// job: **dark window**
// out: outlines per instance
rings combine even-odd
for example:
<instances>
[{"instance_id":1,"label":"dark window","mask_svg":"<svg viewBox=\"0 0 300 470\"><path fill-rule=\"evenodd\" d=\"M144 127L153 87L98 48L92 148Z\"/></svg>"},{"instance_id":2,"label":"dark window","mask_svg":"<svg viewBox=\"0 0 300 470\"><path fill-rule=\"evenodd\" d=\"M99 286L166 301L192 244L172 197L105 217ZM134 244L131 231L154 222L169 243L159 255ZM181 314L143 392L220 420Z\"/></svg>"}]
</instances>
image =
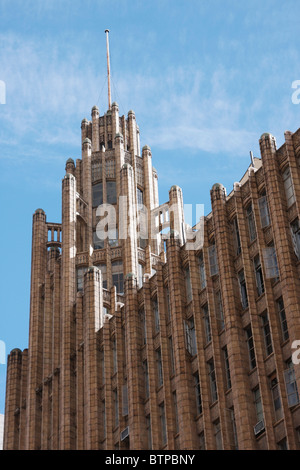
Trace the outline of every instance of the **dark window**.
<instances>
[{"instance_id":1,"label":"dark window","mask_svg":"<svg viewBox=\"0 0 300 470\"><path fill-rule=\"evenodd\" d=\"M92 191L93 207L98 207L98 206L103 204L103 185L102 183L98 183L94 185L93 184Z\"/></svg>"},{"instance_id":2,"label":"dark window","mask_svg":"<svg viewBox=\"0 0 300 470\"><path fill-rule=\"evenodd\" d=\"M94 249L96 250L105 248L104 247L104 240L98 238L97 233L95 230L93 233L93 241Z\"/></svg>"},{"instance_id":3,"label":"dark window","mask_svg":"<svg viewBox=\"0 0 300 470\"><path fill-rule=\"evenodd\" d=\"M285 312L284 303L282 297L281 297L276 301L280 320L282 335L284 341L288 339L289 339L289 335L287 321Z\"/></svg>"},{"instance_id":4,"label":"dark window","mask_svg":"<svg viewBox=\"0 0 300 470\"><path fill-rule=\"evenodd\" d=\"M106 184L107 200L107 204L116 204L117 202L116 181L107 181Z\"/></svg>"},{"instance_id":5,"label":"dark window","mask_svg":"<svg viewBox=\"0 0 300 470\"><path fill-rule=\"evenodd\" d=\"M204 262L203 253L201 253L198 259L199 264L200 278L200 285L201 289L204 289L206 286L206 281L205 266Z\"/></svg>"},{"instance_id":6,"label":"dark window","mask_svg":"<svg viewBox=\"0 0 300 470\"><path fill-rule=\"evenodd\" d=\"M156 349L156 360L157 364L158 382L158 387L162 386L163 384L163 375L162 362L161 351L160 347L157 351Z\"/></svg>"},{"instance_id":7,"label":"dark window","mask_svg":"<svg viewBox=\"0 0 300 470\"><path fill-rule=\"evenodd\" d=\"M116 261L112 262L112 277L113 285L116 286L117 291L118 293L122 293L124 292L123 279L123 265L121 261Z\"/></svg>"},{"instance_id":8,"label":"dark window","mask_svg":"<svg viewBox=\"0 0 300 470\"><path fill-rule=\"evenodd\" d=\"M158 332L160 328L160 325L159 312L157 299L154 299L152 302L152 307L154 318L155 333L156 332Z\"/></svg>"},{"instance_id":9,"label":"dark window","mask_svg":"<svg viewBox=\"0 0 300 470\"><path fill-rule=\"evenodd\" d=\"M208 363L209 376L210 382L211 394L212 402L214 402L218 400L217 385L216 381L216 377L214 365L214 361L212 358Z\"/></svg>"},{"instance_id":10,"label":"dark window","mask_svg":"<svg viewBox=\"0 0 300 470\"><path fill-rule=\"evenodd\" d=\"M191 319L187 320L184 322L185 330L186 344L186 348L191 355L194 356L197 352L195 331L194 320L192 317Z\"/></svg>"},{"instance_id":11,"label":"dark window","mask_svg":"<svg viewBox=\"0 0 300 470\"><path fill-rule=\"evenodd\" d=\"M287 206L290 207L295 201L296 200L291 176L290 169L288 166L283 173L283 178L285 193L286 194Z\"/></svg>"},{"instance_id":12,"label":"dark window","mask_svg":"<svg viewBox=\"0 0 300 470\"><path fill-rule=\"evenodd\" d=\"M271 333L268 315L267 311L265 311L261 316L262 325L264 337L266 351L267 355L270 355L273 351L272 342Z\"/></svg>"},{"instance_id":13,"label":"dark window","mask_svg":"<svg viewBox=\"0 0 300 470\"><path fill-rule=\"evenodd\" d=\"M296 406L299 402L299 398L297 384L295 375L294 366L291 360L290 359L287 363L288 368L284 371L284 375L288 402L289 407Z\"/></svg>"},{"instance_id":14,"label":"dark window","mask_svg":"<svg viewBox=\"0 0 300 470\"><path fill-rule=\"evenodd\" d=\"M243 270L238 273L239 284L240 288L240 292L241 298L242 308L245 309L248 307L248 301L247 292L246 283L244 275L244 271Z\"/></svg>"},{"instance_id":15,"label":"dark window","mask_svg":"<svg viewBox=\"0 0 300 470\"><path fill-rule=\"evenodd\" d=\"M164 403L163 403L159 405L159 412L161 425L161 429L162 445L163 447L167 442L167 438L166 425L165 408Z\"/></svg>"},{"instance_id":16,"label":"dark window","mask_svg":"<svg viewBox=\"0 0 300 470\"><path fill-rule=\"evenodd\" d=\"M258 201L260 214L261 226L262 228L266 227L270 225L270 219L268 206L266 194L264 191Z\"/></svg>"},{"instance_id":17,"label":"dark window","mask_svg":"<svg viewBox=\"0 0 300 470\"><path fill-rule=\"evenodd\" d=\"M253 211L252 204L250 204L246 210L248 223L249 232L250 242L254 241L255 240L257 235L256 234L255 220Z\"/></svg>"},{"instance_id":18,"label":"dark window","mask_svg":"<svg viewBox=\"0 0 300 470\"><path fill-rule=\"evenodd\" d=\"M246 331L246 337L249 355L250 365L251 369L255 368L256 366L256 359L255 354L254 343L252 334L252 330L251 326L248 326L245 331Z\"/></svg>"},{"instance_id":19,"label":"dark window","mask_svg":"<svg viewBox=\"0 0 300 470\"><path fill-rule=\"evenodd\" d=\"M300 227L298 218L293 222L291 224L291 232L294 250L295 253L298 259L300 259Z\"/></svg>"},{"instance_id":20,"label":"dark window","mask_svg":"<svg viewBox=\"0 0 300 470\"><path fill-rule=\"evenodd\" d=\"M208 306L207 304L202 307L202 312L204 321L205 331L206 342L209 343L211 340L212 339L211 334L211 329L209 313Z\"/></svg>"},{"instance_id":21,"label":"dark window","mask_svg":"<svg viewBox=\"0 0 300 470\"><path fill-rule=\"evenodd\" d=\"M210 270L210 275L213 276L217 274L218 274L219 271L218 266L217 253L215 244L212 244L208 249L209 256Z\"/></svg>"},{"instance_id":22,"label":"dark window","mask_svg":"<svg viewBox=\"0 0 300 470\"><path fill-rule=\"evenodd\" d=\"M235 255L239 255L241 252L241 243L237 219L236 217L233 221L233 227L234 241Z\"/></svg>"},{"instance_id":23,"label":"dark window","mask_svg":"<svg viewBox=\"0 0 300 470\"><path fill-rule=\"evenodd\" d=\"M228 353L227 346L223 349L224 356L225 370L226 379L227 389L230 389L231 387L231 379L229 363Z\"/></svg>"},{"instance_id":24,"label":"dark window","mask_svg":"<svg viewBox=\"0 0 300 470\"><path fill-rule=\"evenodd\" d=\"M256 282L257 288L258 296L262 295L263 292L264 294L264 286L262 270L259 254L254 259L254 266Z\"/></svg>"},{"instance_id":25,"label":"dark window","mask_svg":"<svg viewBox=\"0 0 300 470\"><path fill-rule=\"evenodd\" d=\"M273 401L275 416L275 420L277 421L281 419L283 415L282 412L282 408L280 394L279 386L278 382L277 377L275 377L271 379L270 383Z\"/></svg>"},{"instance_id":26,"label":"dark window","mask_svg":"<svg viewBox=\"0 0 300 470\"><path fill-rule=\"evenodd\" d=\"M199 378L199 374L198 372L194 374L194 385L196 401L196 407L197 415L201 414L202 412L202 402L200 384Z\"/></svg>"},{"instance_id":27,"label":"dark window","mask_svg":"<svg viewBox=\"0 0 300 470\"><path fill-rule=\"evenodd\" d=\"M139 205L143 205L143 191L138 188L137 189L137 204Z\"/></svg>"}]
</instances>

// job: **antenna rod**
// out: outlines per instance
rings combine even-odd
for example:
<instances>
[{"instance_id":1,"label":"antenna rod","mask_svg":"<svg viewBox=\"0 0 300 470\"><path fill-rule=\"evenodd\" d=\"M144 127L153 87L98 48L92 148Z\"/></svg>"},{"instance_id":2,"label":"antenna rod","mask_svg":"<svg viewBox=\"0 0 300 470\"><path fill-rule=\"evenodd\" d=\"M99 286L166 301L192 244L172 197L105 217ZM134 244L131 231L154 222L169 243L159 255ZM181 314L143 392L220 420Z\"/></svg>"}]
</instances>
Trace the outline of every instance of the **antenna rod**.
<instances>
[{"instance_id":1,"label":"antenna rod","mask_svg":"<svg viewBox=\"0 0 300 470\"><path fill-rule=\"evenodd\" d=\"M110 110L111 108L111 94L110 75L110 67L109 48L109 42L108 35L109 31L107 28L105 31L106 35L106 39L107 57L107 64L108 82L108 106Z\"/></svg>"}]
</instances>

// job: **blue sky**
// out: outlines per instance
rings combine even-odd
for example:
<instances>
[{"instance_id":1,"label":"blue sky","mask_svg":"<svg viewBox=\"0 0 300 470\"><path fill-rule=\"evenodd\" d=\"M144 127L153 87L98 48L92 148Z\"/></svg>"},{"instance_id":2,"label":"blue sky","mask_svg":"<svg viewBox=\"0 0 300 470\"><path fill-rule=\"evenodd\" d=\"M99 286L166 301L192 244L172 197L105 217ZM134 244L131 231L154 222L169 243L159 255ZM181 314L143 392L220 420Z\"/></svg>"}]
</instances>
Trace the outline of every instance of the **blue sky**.
<instances>
[{"instance_id":1,"label":"blue sky","mask_svg":"<svg viewBox=\"0 0 300 470\"><path fill-rule=\"evenodd\" d=\"M283 144L285 130L296 131L300 126L300 106L292 103L292 82L300 79L299 25L300 5L299 0L253 0L246 2L226 0L0 0L0 79L6 83L6 104L0 104L0 127L1 263L0 341L5 341L7 353L16 346L24 350L28 345L29 303L32 213L41 206L46 212L48 221L61 222L61 183L67 158L81 158L80 125L84 117L90 118L92 105L99 105L101 115L107 111L105 29L110 29L112 100L118 102L121 114L127 114L131 108L135 111L141 134L141 145L151 145L154 165L159 175L160 203L168 201L168 190L174 183L182 187L185 204L205 204L205 214L210 212L209 191L215 182L223 183L229 193L248 167L250 150L259 157L258 141L262 133L270 132L276 137L278 146ZM4 398L6 366L0 363L0 413L4 411Z\"/></svg>"}]
</instances>

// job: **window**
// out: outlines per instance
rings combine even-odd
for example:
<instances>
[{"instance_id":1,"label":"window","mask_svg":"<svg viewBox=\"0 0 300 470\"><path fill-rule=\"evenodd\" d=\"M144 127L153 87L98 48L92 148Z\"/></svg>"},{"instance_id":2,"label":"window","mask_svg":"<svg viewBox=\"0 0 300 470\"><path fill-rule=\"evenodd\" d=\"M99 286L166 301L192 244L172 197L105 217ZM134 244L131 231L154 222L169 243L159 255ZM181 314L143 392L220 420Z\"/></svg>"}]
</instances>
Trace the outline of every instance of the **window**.
<instances>
[{"instance_id":1,"label":"window","mask_svg":"<svg viewBox=\"0 0 300 470\"><path fill-rule=\"evenodd\" d=\"M179 431L178 411L177 399L177 395L175 390L172 395L173 395L174 414L175 416L175 433L177 434Z\"/></svg>"},{"instance_id":2,"label":"window","mask_svg":"<svg viewBox=\"0 0 300 470\"><path fill-rule=\"evenodd\" d=\"M255 354L254 343L252 333L252 329L250 325L246 328L246 338L248 349L250 364L250 368L252 369L256 367L256 359Z\"/></svg>"},{"instance_id":3,"label":"window","mask_svg":"<svg viewBox=\"0 0 300 470\"><path fill-rule=\"evenodd\" d=\"M167 442L166 422L165 412L165 408L164 403L161 403L159 406L159 413L161 426L161 430L162 446L164 446Z\"/></svg>"},{"instance_id":4,"label":"window","mask_svg":"<svg viewBox=\"0 0 300 470\"><path fill-rule=\"evenodd\" d=\"M270 380L270 384L273 402L274 408L275 417L275 421L276 421L280 420L283 416L282 409L280 394L279 386L278 382L277 377L275 377Z\"/></svg>"},{"instance_id":5,"label":"window","mask_svg":"<svg viewBox=\"0 0 300 470\"><path fill-rule=\"evenodd\" d=\"M175 363L174 358L173 341L172 336L171 336L168 338L169 344L170 361L171 365L171 373L172 375L175 374Z\"/></svg>"},{"instance_id":6,"label":"window","mask_svg":"<svg viewBox=\"0 0 300 470\"><path fill-rule=\"evenodd\" d=\"M150 415L147 415L146 418L146 426L147 436L148 450L151 450L152 448L152 443L151 426L151 419Z\"/></svg>"},{"instance_id":7,"label":"window","mask_svg":"<svg viewBox=\"0 0 300 470\"><path fill-rule=\"evenodd\" d=\"M209 256L210 270L210 275L212 276L218 274L219 269L218 268L217 253L215 244L212 244L208 249Z\"/></svg>"},{"instance_id":8,"label":"window","mask_svg":"<svg viewBox=\"0 0 300 470\"><path fill-rule=\"evenodd\" d=\"M211 334L211 330L209 312L207 303L201 308L204 321L205 333L206 341L208 344L211 340L212 339Z\"/></svg>"},{"instance_id":9,"label":"window","mask_svg":"<svg viewBox=\"0 0 300 470\"><path fill-rule=\"evenodd\" d=\"M267 311L266 311L262 313L261 318L263 332L265 345L267 356L271 354L273 351L272 342L271 333L268 315Z\"/></svg>"},{"instance_id":10,"label":"window","mask_svg":"<svg viewBox=\"0 0 300 470\"><path fill-rule=\"evenodd\" d=\"M81 267L77 268L77 291L83 292L84 282L84 275L88 268L86 267Z\"/></svg>"},{"instance_id":11,"label":"window","mask_svg":"<svg viewBox=\"0 0 300 470\"><path fill-rule=\"evenodd\" d=\"M185 321L184 324L185 330L186 344L186 348L191 355L193 356L197 353L196 342L195 330L194 323L194 319L192 318L190 319Z\"/></svg>"},{"instance_id":12,"label":"window","mask_svg":"<svg viewBox=\"0 0 300 470\"><path fill-rule=\"evenodd\" d=\"M106 264L100 264L95 266L101 271L102 279L102 285L104 289L107 289L107 269Z\"/></svg>"},{"instance_id":13,"label":"window","mask_svg":"<svg viewBox=\"0 0 300 470\"><path fill-rule=\"evenodd\" d=\"M277 258L275 248L273 244L270 245L270 246L263 248L264 263L266 276L267 279L271 279L278 280L279 278L279 271L277 262Z\"/></svg>"},{"instance_id":14,"label":"window","mask_svg":"<svg viewBox=\"0 0 300 470\"><path fill-rule=\"evenodd\" d=\"M194 379L194 384L196 403L196 414L199 415L202 413L202 402L200 384L199 378L199 374L198 372L193 375Z\"/></svg>"},{"instance_id":15,"label":"window","mask_svg":"<svg viewBox=\"0 0 300 470\"><path fill-rule=\"evenodd\" d=\"M104 240L98 238L97 233L95 230L93 233L93 245L95 250L102 249L104 248Z\"/></svg>"},{"instance_id":16,"label":"window","mask_svg":"<svg viewBox=\"0 0 300 470\"><path fill-rule=\"evenodd\" d=\"M115 178L115 160L113 159L110 159L106 160L106 178Z\"/></svg>"},{"instance_id":17,"label":"window","mask_svg":"<svg viewBox=\"0 0 300 470\"><path fill-rule=\"evenodd\" d=\"M152 309L154 318L154 322L155 332L156 334L160 329L160 321L159 314L158 303L157 299L153 299L152 302Z\"/></svg>"},{"instance_id":18,"label":"window","mask_svg":"<svg viewBox=\"0 0 300 470\"><path fill-rule=\"evenodd\" d=\"M225 373L227 389L230 389L231 387L231 379L229 362L227 346L225 346L225 347L223 350L224 359L225 369Z\"/></svg>"},{"instance_id":19,"label":"window","mask_svg":"<svg viewBox=\"0 0 300 470\"><path fill-rule=\"evenodd\" d=\"M116 428L119 424L119 409L118 396L118 392L116 388L113 392L114 410L114 418L115 420L114 424Z\"/></svg>"},{"instance_id":20,"label":"window","mask_svg":"<svg viewBox=\"0 0 300 470\"><path fill-rule=\"evenodd\" d=\"M126 382L122 387L122 416L128 416L128 387Z\"/></svg>"},{"instance_id":21,"label":"window","mask_svg":"<svg viewBox=\"0 0 300 470\"><path fill-rule=\"evenodd\" d=\"M100 161L96 161L92 162L92 182L102 179L102 162Z\"/></svg>"},{"instance_id":22,"label":"window","mask_svg":"<svg viewBox=\"0 0 300 470\"><path fill-rule=\"evenodd\" d=\"M142 287L143 283L144 267L141 263L138 263L138 286L139 288Z\"/></svg>"},{"instance_id":23,"label":"window","mask_svg":"<svg viewBox=\"0 0 300 470\"><path fill-rule=\"evenodd\" d=\"M143 363L144 378L145 388L145 399L148 399L149 397L149 378L148 367L147 360L143 361Z\"/></svg>"},{"instance_id":24,"label":"window","mask_svg":"<svg viewBox=\"0 0 300 470\"><path fill-rule=\"evenodd\" d=\"M263 280L262 269L259 255L257 255L254 259L254 266L255 274L257 289L258 296L262 295L264 292L264 284Z\"/></svg>"},{"instance_id":25,"label":"window","mask_svg":"<svg viewBox=\"0 0 300 470\"><path fill-rule=\"evenodd\" d=\"M237 218L234 218L233 223L233 229L234 243L234 247L235 255L238 256L241 252L241 243L238 224Z\"/></svg>"},{"instance_id":26,"label":"window","mask_svg":"<svg viewBox=\"0 0 300 470\"><path fill-rule=\"evenodd\" d=\"M205 266L204 261L203 254L202 252L198 258L199 267L200 275L200 288L203 289L206 287L206 281Z\"/></svg>"},{"instance_id":27,"label":"window","mask_svg":"<svg viewBox=\"0 0 300 470\"><path fill-rule=\"evenodd\" d=\"M244 270L243 270L238 273L238 276L240 291L241 298L242 308L245 309L248 307L248 301L246 283L244 274Z\"/></svg>"},{"instance_id":28,"label":"window","mask_svg":"<svg viewBox=\"0 0 300 470\"><path fill-rule=\"evenodd\" d=\"M161 350L160 348L156 350L156 361L157 365L158 383L158 387L162 386L163 384L163 374L162 363Z\"/></svg>"},{"instance_id":29,"label":"window","mask_svg":"<svg viewBox=\"0 0 300 470\"><path fill-rule=\"evenodd\" d=\"M215 299L216 316L218 325L218 331L220 332L224 329L225 325L224 320L224 316L222 300L221 292L220 290L216 292Z\"/></svg>"},{"instance_id":30,"label":"window","mask_svg":"<svg viewBox=\"0 0 300 470\"><path fill-rule=\"evenodd\" d=\"M256 233L255 220L252 205L251 203L246 210L246 214L248 223L248 227L249 231L250 242L253 242L256 238Z\"/></svg>"},{"instance_id":31,"label":"window","mask_svg":"<svg viewBox=\"0 0 300 470\"><path fill-rule=\"evenodd\" d=\"M270 219L268 206L267 199L265 191L264 191L258 201L260 214L261 226L263 228L264 228L270 225Z\"/></svg>"},{"instance_id":32,"label":"window","mask_svg":"<svg viewBox=\"0 0 300 470\"><path fill-rule=\"evenodd\" d=\"M293 243L294 251L298 259L300 259L300 229L299 220L298 218L293 222L292 222L290 227L291 229L291 234Z\"/></svg>"},{"instance_id":33,"label":"window","mask_svg":"<svg viewBox=\"0 0 300 470\"><path fill-rule=\"evenodd\" d=\"M116 181L107 181L106 184L107 200L107 204L116 204L117 202Z\"/></svg>"},{"instance_id":34,"label":"window","mask_svg":"<svg viewBox=\"0 0 300 470\"><path fill-rule=\"evenodd\" d=\"M167 286L165 289L165 298L167 314L167 321L170 321L171 317L171 312L170 297L169 290Z\"/></svg>"},{"instance_id":35,"label":"window","mask_svg":"<svg viewBox=\"0 0 300 470\"><path fill-rule=\"evenodd\" d=\"M234 408L230 408L229 410L230 414L232 431L233 441L233 446L234 450L238 450L238 444L237 433L236 422L235 417Z\"/></svg>"},{"instance_id":36,"label":"window","mask_svg":"<svg viewBox=\"0 0 300 470\"><path fill-rule=\"evenodd\" d=\"M112 277L113 285L117 287L116 288L118 293L123 293L124 291L123 278L123 266L122 261L115 261L111 263L112 267Z\"/></svg>"},{"instance_id":37,"label":"window","mask_svg":"<svg viewBox=\"0 0 300 470\"><path fill-rule=\"evenodd\" d=\"M205 442L205 438L204 431L199 434L199 450L204 450L206 449Z\"/></svg>"},{"instance_id":38,"label":"window","mask_svg":"<svg viewBox=\"0 0 300 470\"><path fill-rule=\"evenodd\" d=\"M284 437L279 443L278 441L277 447L278 445L278 450L288 450L287 441L286 437L285 439Z\"/></svg>"},{"instance_id":39,"label":"window","mask_svg":"<svg viewBox=\"0 0 300 470\"><path fill-rule=\"evenodd\" d=\"M185 274L186 290L187 302L190 302L192 299L192 292L191 285L190 272L189 268L186 268L185 270Z\"/></svg>"},{"instance_id":40,"label":"window","mask_svg":"<svg viewBox=\"0 0 300 470\"><path fill-rule=\"evenodd\" d=\"M112 343L113 359L113 374L117 372L117 353L116 340L115 335L112 339Z\"/></svg>"},{"instance_id":41,"label":"window","mask_svg":"<svg viewBox=\"0 0 300 470\"><path fill-rule=\"evenodd\" d=\"M282 334L282 337L283 341L289 339L289 335L287 321L285 312L284 303L282 297L280 297L276 302L279 315L280 322Z\"/></svg>"},{"instance_id":42,"label":"window","mask_svg":"<svg viewBox=\"0 0 300 470\"><path fill-rule=\"evenodd\" d=\"M263 410L260 392L260 390L258 386L253 392L255 409L256 411L257 422L263 421Z\"/></svg>"},{"instance_id":43,"label":"window","mask_svg":"<svg viewBox=\"0 0 300 470\"><path fill-rule=\"evenodd\" d=\"M101 381L102 386L105 382L105 366L104 355L104 351L102 348L100 351L100 358L101 380Z\"/></svg>"},{"instance_id":44,"label":"window","mask_svg":"<svg viewBox=\"0 0 300 470\"><path fill-rule=\"evenodd\" d=\"M287 394L288 402L288 406L291 407L297 405L299 402L299 398L298 391L293 364L291 360L290 359L287 363L287 367L288 367L284 372L284 376Z\"/></svg>"},{"instance_id":45,"label":"window","mask_svg":"<svg viewBox=\"0 0 300 470\"><path fill-rule=\"evenodd\" d=\"M143 191L141 189L137 188L137 205L143 205Z\"/></svg>"},{"instance_id":46,"label":"window","mask_svg":"<svg viewBox=\"0 0 300 470\"><path fill-rule=\"evenodd\" d=\"M214 433L216 445L216 450L221 450L223 449L222 440L221 430L220 421L218 420L213 423L214 429Z\"/></svg>"},{"instance_id":47,"label":"window","mask_svg":"<svg viewBox=\"0 0 300 470\"><path fill-rule=\"evenodd\" d=\"M145 311L140 309L139 314L141 325L142 341L142 345L145 345L147 342L147 333L146 326Z\"/></svg>"},{"instance_id":48,"label":"window","mask_svg":"<svg viewBox=\"0 0 300 470\"><path fill-rule=\"evenodd\" d=\"M214 360L212 359L209 361L208 362L209 378L210 382L211 394L212 402L214 402L218 400L217 385L216 381L216 377L214 365Z\"/></svg>"},{"instance_id":49,"label":"window","mask_svg":"<svg viewBox=\"0 0 300 470\"><path fill-rule=\"evenodd\" d=\"M290 207L295 201L296 200L295 197L292 180L291 176L290 169L291 168L287 167L282 176L283 178L284 188L286 196L287 203L287 207Z\"/></svg>"},{"instance_id":50,"label":"window","mask_svg":"<svg viewBox=\"0 0 300 470\"><path fill-rule=\"evenodd\" d=\"M98 207L98 206L103 204L103 185L102 183L98 183L92 186L92 203L93 207Z\"/></svg>"},{"instance_id":51,"label":"window","mask_svg":"<svg viewBox=\"0 0 300 470\"><path fill-rule=\"evenodd\" d=\"M106 435L106 410L105 401L104 399L101 403L102 413L103 433L103 439L105 439Z\"/></svg>"},{"instance_id":52,"label":"window","mask_svg":"<svg viewBox=\"0 0 300 470\"><path fill-rule=\"evenodd\" d=\"M115 228L112 233L113 233L114 237L115 238L110 238L109 236L108 240L109 246L114 247L115 247L119 245L118 234L118 230L119 229Z\"/></svg>"}]
</instances>

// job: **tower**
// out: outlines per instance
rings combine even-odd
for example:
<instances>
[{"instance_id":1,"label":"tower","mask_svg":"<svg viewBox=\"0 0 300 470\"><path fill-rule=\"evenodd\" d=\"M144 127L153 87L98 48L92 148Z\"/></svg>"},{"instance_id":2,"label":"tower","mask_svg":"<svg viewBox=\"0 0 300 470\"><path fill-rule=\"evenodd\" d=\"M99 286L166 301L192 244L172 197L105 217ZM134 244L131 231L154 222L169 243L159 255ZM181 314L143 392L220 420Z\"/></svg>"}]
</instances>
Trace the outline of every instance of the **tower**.
<instances>
[{"instance_id":1,"label":"tower","mask_svg":"<svg viewBox=\"0 0 300 470\"><path fill-rule=\"evenodd\" d=\"M45 211L37 209L33 216L29 344L26 350L13 349L8 358L4 440L4 449L194 450L199 449L299 449L300 414L298 389L300 385L299 365L293 359L293 344L300 336L300 300L299 277L300 237L299 190L300 128L296 133L286 132L284 145L277 150L275 138L270 134L263 134L260 140L261 158L252 157L250 166L228 195L223 184L214 184L211 190L211 210L193 230L185 224L182 189L175 184L170 188L168 201L159 204L157 172L152 165L152 149L146 144L141 149L139 128L133 110L120 117L117 102L110 103L109 90L108 109L103 113L94 105L90 118L81 121L81 158L67 160L62 181L62 223L48 222Z\"/></svg>"}]
</instances>

